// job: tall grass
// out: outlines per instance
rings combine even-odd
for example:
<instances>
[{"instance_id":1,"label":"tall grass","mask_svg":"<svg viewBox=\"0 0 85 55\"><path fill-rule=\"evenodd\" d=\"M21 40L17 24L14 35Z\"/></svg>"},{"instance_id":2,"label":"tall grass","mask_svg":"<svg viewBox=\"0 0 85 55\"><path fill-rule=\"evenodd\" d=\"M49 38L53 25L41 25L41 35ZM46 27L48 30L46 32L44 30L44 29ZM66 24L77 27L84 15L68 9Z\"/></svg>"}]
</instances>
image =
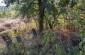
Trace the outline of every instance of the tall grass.
<instances>
[{"instance_id":1,"label":"tall grass","mask_svg":"<svg viewBox=\"0 0 85 55\"><path fill-rule=\"evenodd\" d=\"M15 10L0 10L0 18L14 18L16 15Z\"/></svg>"}]
</instances>

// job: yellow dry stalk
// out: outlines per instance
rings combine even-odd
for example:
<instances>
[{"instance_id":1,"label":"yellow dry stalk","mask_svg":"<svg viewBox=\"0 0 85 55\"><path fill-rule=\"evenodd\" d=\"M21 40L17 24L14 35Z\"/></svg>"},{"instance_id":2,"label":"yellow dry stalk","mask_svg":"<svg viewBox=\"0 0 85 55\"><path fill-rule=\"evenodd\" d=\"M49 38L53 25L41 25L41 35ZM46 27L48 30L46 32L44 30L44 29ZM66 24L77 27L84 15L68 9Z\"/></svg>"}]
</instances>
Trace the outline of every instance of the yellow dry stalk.
<instances>
[{"instance_id":1,"label":"yellow dry stalk","mask_svg":"<svg viewBox=\"0 0 85 55\"><path fill-rule=\"evenodd\" d=\"M61 15L58 17L58 21L61 25L61 27L64 27L68 24L64 17Z\"/></svg>"},{"instance_id":2,"label":"yellow dry stalk","mask_svg":"<svg viewBox=\"0 0 85 55\"><path fill-rule=\"evenodd\" d=\"M15 33L15 30L11 30L11 32L10 30L8 35L12 38L16 37L16 35L20 35L20 31L18 30L17 29Z\"/></svg>"},{"instance_id":3,"label":"yellow dry stalk","mask_svg":"<svg viewBox=\"0 0 85 55\"><path fill-rule=\"evenodd\" d=\"M36 30L37 27L36 22L32 19L30 23L28 23L28 25L30 29L35 28Z\"/></svg>"},{"instance_id":4,"label":"yellow dry stalk","mask_svg":"<svg viewBox=\"0 0 85 55\"><path fill-rule=\"evenodd\" d=\"M29 29L27 25L24 25L20 27L20 33L22 34L26 33Z\"/></svg>"},{"instance_id":5,"label":"yellow dry stalk","mask_svg":"<svg viewBox=\"0 0 85 55\"><path fill-rule=\"evenodd\" d=\"M13 30L9 32L9 36L12 38L14 38L16 35L14 31Z\"/></svg>"}]
</instances>

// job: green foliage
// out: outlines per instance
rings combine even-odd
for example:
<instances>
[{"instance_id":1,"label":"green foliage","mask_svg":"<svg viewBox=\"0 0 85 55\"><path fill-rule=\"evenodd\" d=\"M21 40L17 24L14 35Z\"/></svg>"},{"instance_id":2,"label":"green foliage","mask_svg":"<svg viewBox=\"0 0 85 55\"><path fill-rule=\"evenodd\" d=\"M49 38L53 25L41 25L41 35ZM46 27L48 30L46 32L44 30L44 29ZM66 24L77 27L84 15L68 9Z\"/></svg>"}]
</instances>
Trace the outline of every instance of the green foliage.
<instances>
[{"instance_id":1,"label":"green foliage","mask_svg":"<svg viewBox=\"0 0 85 55\"><path fill-rule=\"evenodd\" d=\"M6 8L8 7L0 8L0 18L14 18L16 15L15 11L16 13L15 8L15 6L9 6L11 7Z\"/></svg>"},{"instance_id":2,"label":"green foliage","mask_svg":"<svg viewBox=\"0 0 85 55\"><path fill-rule=\"evenodd\" d=\"M82 29L80 29L80 34L83 38L85 35L85 31Z\"/></svg>"},{"instance_id":3,"label":"green foliage","mask_svg":"<svg viewBox=\"0 0 85 55\"><path fill-rule=\"evenodd\" d=\"M27 55L27 51L26 53L21 47L20 43L13 43L10 47L10 49L7 49L7 48L4 50L3 51L1 54L2 55Z\"/></svg>"},{"instance_id":4,"label":"green foliage","mask_svg":"<svg viewBox=\"0 0 85 55\"><path fill-rule=\"evenodd\" d=\"M77 4L77 0L71 0L71 7L73 7Z\"/></svg>"},{"instance_id":5,"label":"green foliage","mask_svg":"<svg viewBox=\"0 0 85 55\"><path fill-rule=\"evenodd\" d=\"M64 54L62 53L63 51L62 47L60 45L56 44L55 46L57 54L60 55Z\"/></svg>"},{"instance_id":6,"label":"green foliage","mask_svg":"<svg viewBox=\"0 0 85 55\"><path fill-rule=\"evenodd\" d=\"M44 37L42 41L42 44L45 46L49 46L50 43L55 41L55 35L51 30L47 30L43 33L45 33Z\"/></svg>"},{"instance_id":7,"label":"green foliage","mask_svg":"<svg viewBox=\"0 0 85 55\"><path fill-rule=\"evenodd\" d=\"M24 17L25 16L29 14L30 12L32 15L33 9L34 11L33 5L34 7L33 0L29 0L25 2L22 3L24 3L21 8L21 15L22 13ZM27 3L27 4L26 5L26 3Z\"/></svg>"},{"instance_id":8,"label":"green foliage","mask_svg":"<svg viewBox=\"0 0 85 55\"><path fill-rule=\"evenodd\" d=\"M62 7L64 7L68 5L70 1L71 0L60 0L59 5Z\"/></svg>"},{"instance_id":9,"label":"green foliage","mask_svg":"<svg viewBox=\"0 0 85 55\"><path fill-rule=\"evenodd\" d=\"M6 18L11 17L11 15L10 11L6 11L2 10L0 13L0 18Z\"/></svg>"}]
</instances>

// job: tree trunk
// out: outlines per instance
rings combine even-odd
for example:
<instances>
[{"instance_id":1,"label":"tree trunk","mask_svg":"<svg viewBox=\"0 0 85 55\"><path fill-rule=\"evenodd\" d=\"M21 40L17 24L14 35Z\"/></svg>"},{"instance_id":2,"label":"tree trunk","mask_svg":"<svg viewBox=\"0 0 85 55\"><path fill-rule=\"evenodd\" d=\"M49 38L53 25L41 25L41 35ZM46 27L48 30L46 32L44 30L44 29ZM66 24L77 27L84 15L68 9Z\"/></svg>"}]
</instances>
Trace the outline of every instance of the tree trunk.
<instances>
[{"instance_id":1,"label":"tree trunk","mask_svg":"<svg viewBox=\"0 0 85 55\"><path fill-rule=\"evenodd\" d=\"M38 0L39 12L39 32L40 34L43 30L43 26L44 14L44 9L46 8L44 8L42 0Z\"/></svg>"}]
</instances>

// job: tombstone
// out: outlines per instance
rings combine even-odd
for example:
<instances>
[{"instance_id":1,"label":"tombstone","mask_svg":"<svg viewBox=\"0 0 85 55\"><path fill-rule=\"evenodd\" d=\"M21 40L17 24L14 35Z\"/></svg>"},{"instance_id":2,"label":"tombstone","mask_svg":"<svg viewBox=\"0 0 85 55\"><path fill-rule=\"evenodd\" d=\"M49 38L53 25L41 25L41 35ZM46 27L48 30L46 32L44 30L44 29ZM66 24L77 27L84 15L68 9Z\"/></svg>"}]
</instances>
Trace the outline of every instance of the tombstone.
<instances>
[{"instance_id":1,"label":"tombstone","mask_svg":"<svg viewBox=\"0 0 85 55\"><path fill-rule=\"evenodd\" d=\"M35 29L32 29L32 32L34 36L37 36L37 33Z\"/></svg>"},{"instance_id":2,"label":"tombstone","mask_svg":"<svg viewBox=\"0 0 85 55\"><path fill-rule=\"evenodd\" d=\"M8 39L10 40L6 40L6 45L8 49L9 49L12 43L12 40Z\"/></svg>"},{"instance_id":3,"label":"tombstone","mask_svg":"<svg viewBox=\"0 0 85 55\"><path fill-rule=\"evenodd\" d=\"M20 35L17 35L16 37L16 41L19 42L21 42L22 41Z\"/></svg>"},{"instance_id":4,"label":"tombstone","mask_svg":"<svg viewBox=\"0 0 85 55\"><path fill-rule=\"evenodd\" d=\"M12 40L11 39L8 35L8 33L5 33L1 35L2 39L5 41L7 48L10 48L11 43L12 45Z\"/></svg>"}]
</instances>

